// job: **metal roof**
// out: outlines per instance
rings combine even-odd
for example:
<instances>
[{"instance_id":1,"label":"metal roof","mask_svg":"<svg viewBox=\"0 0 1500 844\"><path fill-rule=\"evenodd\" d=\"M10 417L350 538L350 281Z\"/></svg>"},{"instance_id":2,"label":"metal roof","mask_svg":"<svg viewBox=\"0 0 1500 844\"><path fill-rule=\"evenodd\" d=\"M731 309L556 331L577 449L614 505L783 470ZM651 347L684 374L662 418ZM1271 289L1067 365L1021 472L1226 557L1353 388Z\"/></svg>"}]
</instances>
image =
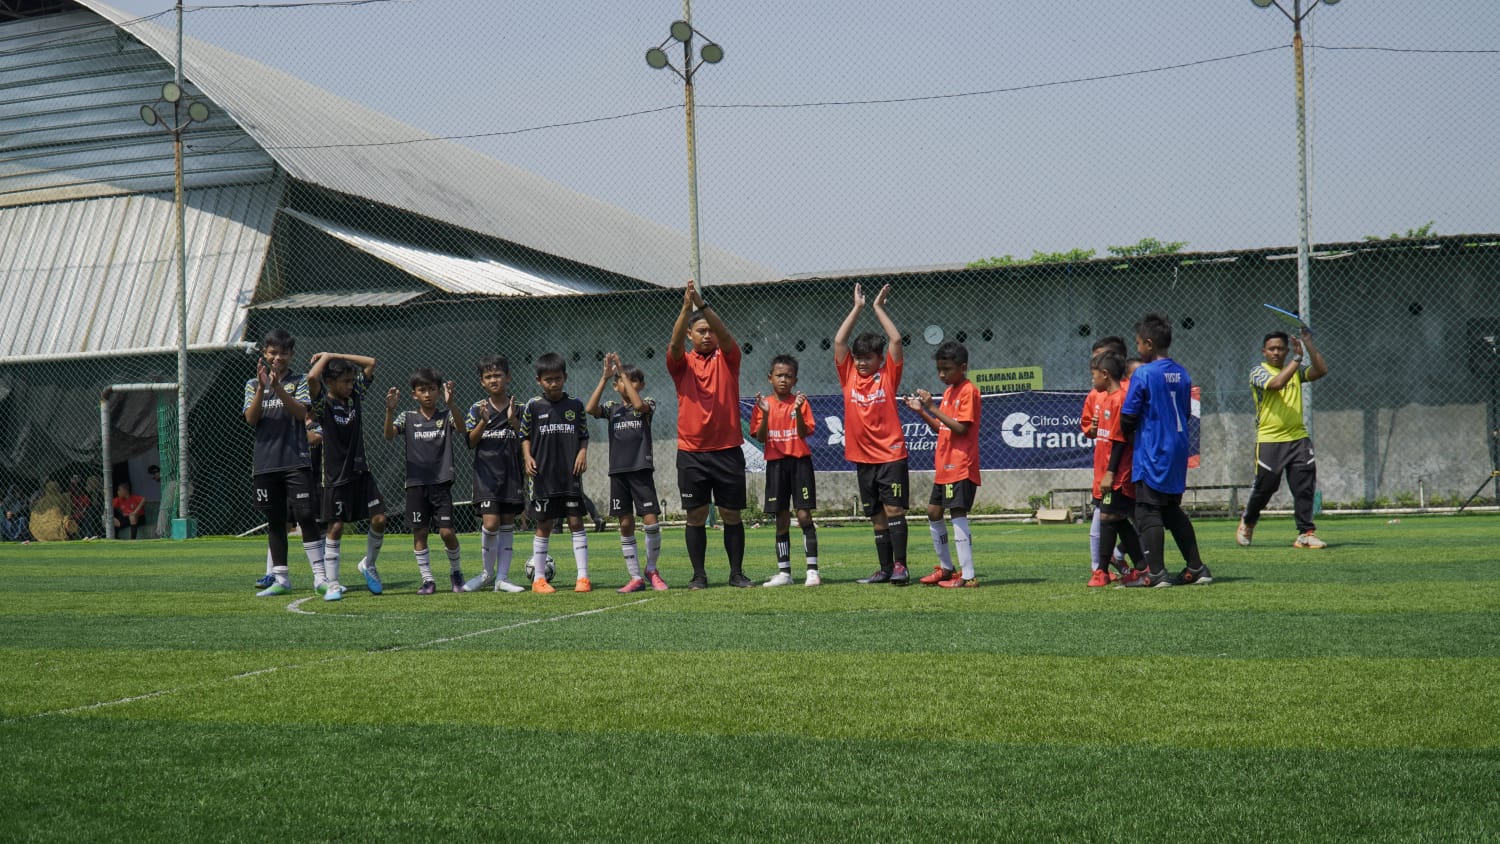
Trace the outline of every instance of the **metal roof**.
<instances>
[{"instance_id":1,"label":"metal roof","mask_svg":"<svg viewBox=\"0 0 1500 844\"><path fill-rule=\"evenodd\" d=\"M120 196L0 209L0 325L0 358L168 347L177 345L177 284L174 204L170 195L133 194ZM189 193L185 212L188 259L188 342L192 345L227 345L244 337L245 305L251 301L266 255L273 217L283 188L280 180L262 185L200 189Z\"/></svg>"},{"instance_id":2,"label":"metal roof","mask_svg":"<svg viewBox=\"0 0 1500 844\"><path fill-rule=\"evenodd\" d=\"M544 278L493 259L475 259L438 252L364 232L291 209L285 209L282 213L300 220L347 244L395 267L447 293L507 296L548 296L595 292L605 289L599 286L562 283Z\"/></svg>"},{"instance_id":3,"label":"metal roof","mask_svg":"<svg viewBox=\"0 0 1500 844\"><path fill-rule=\"evenodd\" d=\"M254 310L285 309L304 309L382 307L398 306L427 295L431 291L425 290L402 291L380 290L372 291L309 292L290 295L250 306Z\"/></svg>"},{"instance_id":4,"label":"metal roof","mask_svg":"<svg viewBox=\"0 0 1500 844\"><path fill-rule=\"evenodd\" d=\"M663 286L682 286L687 275L689 239L683 234L447 140L443 140L247 58L192 39L184 39L184 76L224 111L294 178L482 233L549 254ZM75 0L80 5L115 23L170 62L175 59L176 32L145 22L95 0ZM703 248L705 280L715 285L780 279L776 271L718 249Z\"/></svg>"}]
</instances>

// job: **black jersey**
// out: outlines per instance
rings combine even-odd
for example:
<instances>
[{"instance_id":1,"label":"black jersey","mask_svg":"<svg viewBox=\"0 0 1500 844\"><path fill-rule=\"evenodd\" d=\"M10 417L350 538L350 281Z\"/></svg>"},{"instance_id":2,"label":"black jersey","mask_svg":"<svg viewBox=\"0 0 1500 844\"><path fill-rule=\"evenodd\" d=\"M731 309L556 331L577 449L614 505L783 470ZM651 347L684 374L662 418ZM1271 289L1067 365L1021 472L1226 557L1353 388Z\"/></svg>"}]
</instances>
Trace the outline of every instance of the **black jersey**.
<instances>
[{"instance_id":1,"label":"black jersey","mask_svg":"<svg viewBox=\"0 0 1500 844\"><path fill-rule=\"evenodd\" d=\"M608 423L609 453L609 475L653 469L653 457L651 423L654 417L655 399L645 398L646 412L637 411L627 403L611 401L602 406Z\"/></svg>"},{"instance_id":2,"label":"black jersey","mask_svg":"<svg viewBox=\"0 0 1500 844\"><path fill-rule=\"evenodd\" d=\"M455 427L446 406L438 405L431 420L418 411L405 411L392 420L396 431L403 435L406 457L406 488L451 483L454 478L452 451L452 433Z\"/></svg>"},{"instance_id":3,"label":"black jersey","mask_svg":"<svg viewBox=\"0 0 1500 844\"><path fill-rule=\"evenodd\" d=\"M537 474L533 477L532 498L541 499L581 494L579 479L573 472L578 452L586 446L589 436L583 405L577 398L565 394L558 401L552 402L543 397L532 398L527 404L521 416L521 437L530 441L530 452L537 465Z\"/></svg>"},{"instance_id":4,"label":"black jersey","mask_svg":"<svg viewBox=\"0 0 1500 844\"><path fill-rule=\"evenodd\" d=\"M490 400L486 398L473 403L467 414L468 427L472 430L483 428L479 443L474 450L473 473L473 501L493 500L510 503L524 503L523 476L520 460L520 435L507 417L506 408L497 410L491 405L489 421L485 423L482 412Z\"/></svg>"},{"instance_id":5,"label":"black jersey","mask_svg":"<svg viewBox=\"0 0 1500 844\"><path fill-rule=\"evenodd\" d=\"M253 475L311 467L311 460L304 422L295 419L272 389L266 388L261 401L261 416L255 427L253 454ZM311 402L305 374L288 372L281 379L286 392L305 406ZM256 391L257 379L252 377L246 382L242 412L249 410Z\"/></svg>"},{"instance_id":6,"label":"black jersey","mask_svg":"<svg viewBox=\"0 0 1500 844\"><path fill-rule=\"evenodd\" d=\"M347 401L341 402L331 396L325 388L312 407L312 412L321 430L323 461L323 483L327 488L351 483L367 471L362 431L363 401L370 382L361 371L354 380L353 391Z\"/></svg>"}]
</instances>

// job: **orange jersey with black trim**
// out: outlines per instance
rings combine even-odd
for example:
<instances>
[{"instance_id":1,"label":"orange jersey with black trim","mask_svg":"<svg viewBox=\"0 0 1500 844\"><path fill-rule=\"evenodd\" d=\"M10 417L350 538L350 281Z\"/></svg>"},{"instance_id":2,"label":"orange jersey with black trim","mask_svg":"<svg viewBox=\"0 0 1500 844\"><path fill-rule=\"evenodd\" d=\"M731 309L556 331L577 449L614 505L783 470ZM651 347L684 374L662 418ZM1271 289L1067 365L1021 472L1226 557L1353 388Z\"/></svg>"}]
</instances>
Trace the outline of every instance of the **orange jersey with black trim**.
<instances>
[{"instance_id":1,"label":"orange jersey with black trim","mask_svg":"<svg viewBox=\"0 0 1500 844\"><path fill-rule=\"evenodd\" d=\"M886 463L907 458L908 452L897 407L903 364L887 353L884 365L869 376L859 375L852 353L836 364L844 400L845 432L845 457L849 462L876 464Z\"/></svg>"},{"instance_id":2,"label":"orange jersey with black trim","mask_svg":"<svg viewBox=\"0 0 1500 844\"><path fill-rule=\"evenodd\" d=\"M758 404L753 408L750 426L752 431L758 430L762 418L768 419L765 446L765 459L769 461L790 457L801 457L810 456L810 449L798 426L798 416L802 418L810 432L815 424L810 403L805 403L800 411L796 410L796 396L785 399L773 394L766 397L768 411L762 411Z\"/></svg>"},{"instance_id":3,"label":"orange jersey with black trim","mask_svg":"<svg viewBox=\"0 0 1500 844\"><path fill-rule=\"evenodd\" d=\"M690 350L678 356L668 355L665 365L676 386L678 410L678 446L681 451L706 452L738 447L744 442L739 415L739 381L741 352L737 345L720 348L706 356Z\"/></svg>"},{"instance_id":4,"label":"orange jersey with black trim","mask_svg":"<svg viewBox=\"0 0 1500 844\"><path fill-rule=\"evenodd\" d=\"M960 436L945 425L939 424L934 463L934 483L943 484L967 479L978 485L980 481L979 432L982 409L980 392L972 382L966 379L945 389L938 407L940 411L955 421L968 424L966 432Z\"/></svg>"}]
</instances>

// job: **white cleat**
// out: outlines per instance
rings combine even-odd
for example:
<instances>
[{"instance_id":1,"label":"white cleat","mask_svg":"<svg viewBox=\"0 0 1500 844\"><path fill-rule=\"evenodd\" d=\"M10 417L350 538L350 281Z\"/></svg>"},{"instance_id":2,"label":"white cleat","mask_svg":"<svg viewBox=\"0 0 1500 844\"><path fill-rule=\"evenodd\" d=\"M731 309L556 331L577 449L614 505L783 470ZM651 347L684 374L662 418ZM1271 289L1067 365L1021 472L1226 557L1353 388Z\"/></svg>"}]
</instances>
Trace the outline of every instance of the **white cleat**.
<instances>
[{"instance_id":1,"label":"white cleat","mask_svg":"<svg viewBox=\"0 0 1500 844\"><path fill-rule=\"evenodd\" d=\"M494 574L486 571L465 582L462 587L462 591L466 593L481 591L486 589L493 585L494 581Z\"/></svg>"},{"instance_id":2,"label":"white cleat","mask_svg":"<svg viewBox=\"0 0 1500 844\"><path fill-rule=\"evenodd\" d=\"M494 592L521 593L526 591L525 587L510 582L504 579L499 579L494 582Z\"/></svg>"},{"instance_id":3,"label":"white cleat","mask_svg":"<svg viewBox=\"0 0 1500 844\"><path fill-rule=\"evenodd\" d=\"M781 571L763 584L764 587L778 587L782 586L793 585L794 581L790 573L785 571Z\"/></svg>"},{"instance_id":4,"label":"white cleat","mask_svg":"<svg viewBox=\"0 0 1500 844\"><path fill-rule=\"evenodd\" d=\"M821 585L821 579L819 571L814 569L806 572L805 586L812 587Z\"/></svg>"}]
</instances>

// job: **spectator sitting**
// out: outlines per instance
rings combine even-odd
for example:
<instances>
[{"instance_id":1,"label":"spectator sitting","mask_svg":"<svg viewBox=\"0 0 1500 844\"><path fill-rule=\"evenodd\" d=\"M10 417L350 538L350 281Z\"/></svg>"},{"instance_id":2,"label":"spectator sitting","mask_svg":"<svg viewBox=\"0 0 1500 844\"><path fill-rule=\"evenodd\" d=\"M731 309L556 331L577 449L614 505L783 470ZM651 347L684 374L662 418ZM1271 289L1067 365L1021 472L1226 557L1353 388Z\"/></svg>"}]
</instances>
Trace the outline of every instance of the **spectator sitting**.
<instances>
[{"instance_id":1,"label":"spectator sitting","mask_svg":"<svg viewBox=\"0 0 1500 844\"><path fill-rule=\"evenodd\" d=\"M28 520L25 514L14 509L7 508L4 512L3 519L0 519L0 541L12 541L29 542L31 538L28 528Z\"/></svg>"},{"instance_id":2,"label":"spectator sitting","mask_svg":"<svg viewBox=\"0 0 1500 844\"><path fill-rule=\"evenodd\" d=\"M121 530L128 525L130 529L130 539L136 539L144 518L145 500L143 496L132 493L128 483L120 483L116 495L112 500L113 520L116 538L121 538Z\"/></svg>"},{"instance_id":3,"label":"spectator sitting","mask_svg":"<svg viewBox=\"0 0 1500 844\"><path fill-rule=\"evenodd\" d=\"M33 537L40 541L64 541L76 534L77 526L70 515L71 505L56 481L48 480L32 511L29 528Z\"/></svg>"}]
</instances>

